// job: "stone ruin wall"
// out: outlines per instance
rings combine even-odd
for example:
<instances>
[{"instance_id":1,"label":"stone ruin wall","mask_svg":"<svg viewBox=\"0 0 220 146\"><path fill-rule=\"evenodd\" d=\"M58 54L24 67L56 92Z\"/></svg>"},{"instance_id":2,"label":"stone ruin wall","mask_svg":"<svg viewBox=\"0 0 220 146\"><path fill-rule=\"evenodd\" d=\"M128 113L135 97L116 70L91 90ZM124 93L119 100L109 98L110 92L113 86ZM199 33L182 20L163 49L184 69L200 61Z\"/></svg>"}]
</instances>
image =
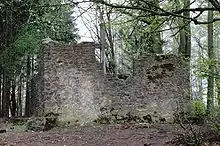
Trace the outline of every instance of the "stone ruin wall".
<instances>
[{"instance_id":1,"label":"stone ruin wall","mask_svg":"<svg viewBox=\"0 0 220 146\"><path fill-rule=\"evenodd\" d=\"M125 80L118 79L109 75L104 75L100 67L100 65L95 58L95 50L98 46L93 43L89 43L73 45L54 44L50 43L44 46L44 101L45 113L52 112L60 113L60 119L66 121L79 121L81 123L92 121L102 114L109 114L113 112L120 115L131 113L135 115L142 116L148 114L166 118L167 120L171 120L177 106L176 102L179 102L179 106L188 101L187 90L189 87L189 76L185 70L185 66L180 59L174 56L149 56L144 59L134 61L134 75Z\"/></svg>"},{"instance_id":2,"label":"stone ruin wall","mask_svg":"<svg viewBox=\"0 0 220 146\"><path fill-rule=\"evenodd\" d=\"M134 71L133 76L124 81L119 80L115 82L111 80L108 85L110 85L109 89L117 87L115 94L112 92L110 97L112 102L108 109L112 111L115 114L120 115L124 115L128 113L135 116L142 117L147 115L151 115L157 122L160 118L164 118L168 121L172 122L174 119L173 115L177 112L177 107L181 111L184 107L185 103L189 102L190 98L189 97L189 75L187 69L187 65L180 59L173 55L164 55L154 56L150 55L145 58L134 62Z\"/></svg>"},{"instance_id":3,"label":"stone ruin wall","mask_svg":"<svg viewBox=\"0 0 220 146\"><path fill-rule=\"evenodd\" d=\"M189 71L186 64L179 58L173 55L166 56L149 56L144 59L136 61L134 65L135 67L134 78L134 82L133 87L135 90L133 93L133 97L140 103L138 109L141 109L143 114L143 111L147 111L152 114L154 113L172 122L170 115L175 115L173 114L177 111L177 105L179 109L183 108L185 103L187 103L190 99L189 92L190 86L189 88L190 83L189 78L190 80Z\"/></svg>"},{"instance_id":4,"label":"stone ruin wall","mask_svg":"<svg viewBox=\"0 0 220 146\"><path fill-rule=\"evenodd\" d=\"M44 101L45 113L52 112L59 113L61 120L69 121L80 120L79 122L83 122L86 120L91 120L95 118L99 115L99 106L103 104L104 98L100 99L102 92L102 87L101 82L102 76L99 71L99 67L96 61L95 56L95 48L98 47L94 44L65 45L58 44L54 44L50 43L44 47L44 86L45 84L44 93Z\"/></svg>"}]
</instances>

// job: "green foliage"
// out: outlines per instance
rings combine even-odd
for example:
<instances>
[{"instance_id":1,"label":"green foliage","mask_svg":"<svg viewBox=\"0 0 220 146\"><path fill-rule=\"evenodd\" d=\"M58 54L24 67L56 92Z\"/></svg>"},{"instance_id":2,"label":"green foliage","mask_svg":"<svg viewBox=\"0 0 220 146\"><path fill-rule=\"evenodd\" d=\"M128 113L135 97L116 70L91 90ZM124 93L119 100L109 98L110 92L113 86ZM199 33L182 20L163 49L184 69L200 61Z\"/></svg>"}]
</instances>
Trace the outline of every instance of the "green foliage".
<instances>
[{"instance_id":1,"label":"green foliage","mask_svg":"<svg viewBox=\"0 0 220 146\"><path fill-rule=\"evenodd\" d=\"M196 124L204 123L204 122L206 115L206 106L204 102L200 100L195 100L194 102L193 100L189 106L189 108L187 114L187 120L190 120L188 121Z\"/></svg>"},{"instance_id":2,"label":"green foliage","mask_svg":"<svg viewBox=\"0 0 220 146\"><path fill-rule=\"evenodd\" d=\"M46 114L44 118L38 118L34 117L29 119L26 124L27 130L38 131L46 131L51 129L57 126L59 126L58 121L58 114L52 112L47 114Z\"/></svg>"},{"instance_id":3,"label":"green foliage","mask_svg":"<svg viewBox=\"0 0 220 146\"><path fill-rule=\"evenodd\" d=\"M219 105L220 103L220 74L217 79L216 77L215 83L216 82L217 96L217 100Z\"/></svg>"},{"instance_id":4,"label":"green foliage","mask_svg":"<svg viewBox=\"0 0 220 146\"><path fill-rule=\"evenodd\" d=\"M121 29L120 32L124 39L124 40L126 47L126 51L130 53L127 55L132 54L131 58L139 58L143 56L147 53L156 53L157 51L156 52L157 47L156 44L160 43L159 33L155 33L155 31L158 31L159 25L160 20L159 20L156 18L149 18L145 21L150 21L150 24L148 24L142 20L134 20L130 22L124 23L123 24L120 29ZM129 18L130 17L126 18L129 19Z\"/></svg>"},{"instance_id":5,"label":"green foliage","mask_svg":"<svg viewBox=\"0 0 220 146\"><path fill-rule=\"evenodd\" d=\"M44 129L45 123L45 119L43 118L44 119L40 118L33 118L35 117L31 118L27 121L26 125L26 129L28 130L35 131L43 131Z\"/></svg>"},{"instance_id":6,"label":"green foliage","mask_svg":"<svg viewBox=\"0 0 220 146\"><path fill-rule=\"evenodd\" d=\"M16 54L21 57L22 54L31 54L35 52L40 48L41 43L41 39L43 39L43 35L41 34L40 30L33 26L27 26L23 28L21 32L12 45L14 49L15 52L16 50Z\"/></svg>"},{"instance_id":7,"label":"green foliage","mask_svg":"<svg viewBox=\"0 0 220 146\"><path fill-rule=\"evenodd\" d=\"M74 18L70 15L73 13L72 8L72 6L64 3L63 4L61 0L49 0L45 1L39 1L39 5L41 5L41 7L34 7L31 11L31 16L30 21L34 23L37 27L39 27L40 32L45 36L43 37L50 37L51 39L59 41L76 43L76 41L79 37L77 34L77 30L73 21Z\"/></svg>"},{"instance_id":8,"label":"green foliage","mask_svg":"<svg viewBox=\"0 0 220 146\"><path fill-rule=\"evenodd\" d=\"M206 105L204 104L205 103L200 100L196 100L192 102L190 106L190 115L195 116L205 115L206 111Z\"/></svg>"},{"instance_id":9,"label":"green foliage","mask_svg":"<svg viewBox=\"0 0 220 146\"><path fill-rule=\"evenodd\" d=\"M27 119L20 118L18 119L14 118L16 119L12 119L10 122L14 125L23 125L27 123Z\"/></svg>"},{"instance_id":10,"label":"green foliage","mask_svg":"<svg viewBox=\"0 0 220 146\"><path fill-rule=\"evenodd\" d=\"M200 69L201 70L197 71L197 75L200 77L205 78L209 76L209 75L213 75L215 78L219 78L219 75L216 74L212 72L210 72L209 66L215 66L213 67L218 68L220 65L220 64L219 60L213 59L205 59L201 61L200 62Z\"/></svg>"},{"instance_id":11,"label":"green foliage","mask_svg":"<svg viewBox=\"0 0 220 146\"><path fill-rule=\"evenodd\" d=\"M0 54L0 58L2 58L3 67L7 68L7 70L8 72L13 74L15 73L19 74L21 69L24 62L25 56L32 54L36 54L37 51L39 51L41 44L41 39L43 38L42 34L38 31L38 29L33 26L28 26L28 25L23 28L13 42L14 43L11 43L7 50Z\"/></svg>"},{"instance_id":12,"label":"green foliage","mask_svg":"<svg viewBox=\"0 0 220 146\"><path fill-rule=\"evenodd\" d=\"M117 19L117 22L113 23L113 24L118 31L120 39L123 40L123 46L124 46L120 57L122 61L118 68L121 74L122 73L131 74L132 63L133 59L138 59L146 56L146 54L158 54L162 53L162 42L160 34L160 31L163 25L162 24L164 18L150 15L150 12L146 11L141 11L133 9L116 9L119 13L121 15L119 19ZM134 6L149 10L150 11L159 11L159 10L155 8L159 6L159 1L128 1L130 2L126 5L129 6Z\"/></svg>"},{"instance_id":13,"label":"green foliage","mask_svg":"<svg viewBox=\"0 0 220 146\"><path fill-rule=\"evenodd\" d=\"M51 129L57 126L58 126L58 118L59 114L51 112L49 113L48 113L44 116L46 117L45 120L44 131L50 130Z\"/></svg>"},{"instance_id":14,"label":"green foliage","mask_svg":"<svg viewBox=\"0 0 220 146\"><path fill-rule=\"evenodd\" d=\"M219 133L220 131L220 106L218 105L219 106L215 106L212 110L211 108L211 113L208 118L209 122L210 123L215 126L216 129Z\"/></svg>"},{"instance_id":15,"label":"green foliage","mask_svg":"<svg viewBox=\"0 0 220 146\"><path fill-rule=\"evenodd\" d=\"M61 3L61 0L51 0L47 1L42 0L23 2L18 2L18 4L13 6L17 12L21 6L25 5L24 15L20 16L22 18L15 18L19 20L13 20L13 22L19 21L20 26L16 27L16 31L12 27L10 31L14 36L10 38L7 38L11 40L4 46L8 46L3 50L5 51L0 52L0 62L3 67L10 74L14 74L11 76L15 76L20 74L21 70L26 65L25 61L26 55L36 55L39 50L41 46L41 42L43 38L50 37L51 39L59 41L76 43L77 39L78 39L77 30L74 23L72 22L73 18L71 16L72 12L73 13L71 5ZM1 15L0 20L7 19L2 16ZM7 3L11 6L12 2ZM21 24L20 19L22 19L22 24ZM7 24L10 26L13 24Z\"/></svg>"}]
</instances>

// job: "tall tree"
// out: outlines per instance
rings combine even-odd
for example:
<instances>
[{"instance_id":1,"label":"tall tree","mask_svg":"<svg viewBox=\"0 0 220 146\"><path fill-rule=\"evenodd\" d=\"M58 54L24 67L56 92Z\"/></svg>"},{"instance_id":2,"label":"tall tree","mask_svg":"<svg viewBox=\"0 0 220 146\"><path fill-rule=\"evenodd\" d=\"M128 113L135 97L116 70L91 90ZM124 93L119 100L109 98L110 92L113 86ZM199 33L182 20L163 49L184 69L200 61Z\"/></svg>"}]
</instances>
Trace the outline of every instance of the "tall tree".
<instances>
[{"instance_id":1,"label":"tall tree","mask_svg":"<svg viewBox=\"0 0 220 146\"><path fill-rule=\"evenodd\" d=\"M2 116L8 117L10 112L12 116L18 115L21 116L22 114L22 107L26 108L25 112L28 117L33 112L29 110L32 104L29 100L33 95L29 93L31 93L33 86L28 83L32 78L32 74L28 73L29 71L24 69L26 65L25 60L27 54L31 55L36 56L40 48L42 39L48 37L59 41L76 43L77 37L78 39L77 30L73 22L73 18L71 17L72 9L72 5L67 5L67 3L61 3L64 1L58 0L49 0L51 1L35 0L20 1L14 0L5 0L0 3L0 40L1 38L0 47L0 63L1 69L0 76L3 78L0 82L2 87L1 102L0 100L1 106ZM27 94L26 106L22 105L23 103L22 95L23 90L30 91ZM36 63L36 59L33 65L27 68L31 70L35 69ZM18 90L18 94L15 94L16 87ZM24 72L27 72L27 76L24 76ZM27 86L22 87L26 82ZM36 70L31 72L37 72Z\"/></svg>"},{"instance_id":2,"label":"tall tree","mask_svg":"<svg viewBox=\"0 0 220 146\"><path fill-rule=\"evenodd\" d=\"M208 57L210 61L209 67L208 78L208 84L207 101L207 113L210 114L211 112L212 107L213 109L214 103L214 70L215 68L213 62L215 58L214 48L213 43L213 23L209 23L208 26ZM213 11L208 11L208 22L212 22L213 20ZM212 5L209 1L208 6L208 7L212 8Z\"/></svg>"},{"instance_id":3,"label":"tall tree","mask_svg":"<svg viewBox=\"0 0 220 146\"><path fill-rule=\"evenodd\" d=\"M22 115L22 108L23 110L22 106L23 108L22 103L22 80L20 75L18 78L19 81L18 81L17 96L17 116L21 117Z\"/></svg>"},{"instance_id":4,"label":"tall tree","mask_svg":"<svg viewBox=\"0 0 220 146\"><path fill-rule=\"evenodd\" d=\"M102 66L103 68L104 74L106 74L106 56L105 58L106 54L105 56L106 45L106 41L105 36L106 38L105 31L104 16L104 12L103 7L99 6L98 7L99 13L100 17L99 15L100 27L100 39L101 49L100 53Z\"/></svg>"},{"instance_id":5,"label":"tall tree","mask_svg":"<svg viewBox=\"0 0 220 146\"><path fill-rule=\"evenodd\" d=\"M11 85L11 91L10 106L11 116L14 117L16 116L17 105L16 102L16 80L13 78Z\"/></svg>"},{"instance_id":6,"label":"tall tree","mask_svg":"<svg viewBox=\"0 0 220 146\"><path fill-rule=\"evenodd\" d=\"M9 113L10 97L10 86L11 88L10 81L10 77L7 71L5 69L3 72L3 89L2 104L2 110L3 114L1 115L5 118L8 118L9 117Z\"/></svg>"},{"instance_id":7,"label":"tall tree","mask_svg":"<svg viewBox=\"0 0 220 146\"><path fill-rule=\"evenodd\" d=\"M31 73L30 75L31 69L31 62L29 54L27 57L26 75L26 81L27 79L26 84L26 91L25 106L25 116L29 117L30 115L31 117L31 99L30 90L31 92L30 85L30 81L31 75L30 77Z\"/></svg>"},{"instance_id":8,"label":"tall tree","mask_svg":"<svg viewBox=\"0 0 220 146\"><path fill-rule=\"evenodd\" d=\"M2 117L2 67L0 65L0 117Z\"/></svg>"},{"instance_id":9,"label":"tall tree","mask_svg":"<svg viewBox=\"0 0 220 146\"><path fill-rule=\"evenodd\" d=\"M183 19L186 18L190 18L190 11L187 11L183 12L183 14L184 18L179 18L181 19L180 22L179 27L180 31L179 34L180 38L179 53L184 56L188 58L190 58L191 54L191 31L190 22L192 22L188 19ZM186 9L189 9L190 7L190 0L184 0L184 7L182 8ZM177 0L178 1L178 5L180 5L180 2ZM176 7L179 8L179 6Z\"/></svg>"},{"instance_id":10,"label":"tall tree","mask_svg":"<svg viewBox=\"0 0 220 146\"><path fill-rule=\"evenodd\" d=\"M107 16L106 22L107 20L106 25L106 29L107 39L109 43L107 44L109 44L110 54L109 64L112 71L112 73L117 74L118 71L117 70L116 56L116 52L115 48L116 49L114 45L114 40L113 35L112 24L111 20L112 21L111 17L112 13L112 8L108 9L110 8L106 7L106 18Z\"/></svg>"},{"instance_id":11,"label":"tall tree","mask_svg":"<svg viewBox=\"0 0 220 146\"><path fill-rule=\"evenodd\" d=\"M64 4L62 0L51 0L43 1L39 0L38 3L34 3L32 11L33 11L32 17L30 17L30 21L34 23L42 33L44 37L49 37L54 40L70 43L68 42L75 43L79 37L77 34L78 29L75 27L74 18L73 16L72 18L73 9L74 5L72 5L65 3ZM40 5L41 7L38 6Z\"/></svg>"}]
</instances>

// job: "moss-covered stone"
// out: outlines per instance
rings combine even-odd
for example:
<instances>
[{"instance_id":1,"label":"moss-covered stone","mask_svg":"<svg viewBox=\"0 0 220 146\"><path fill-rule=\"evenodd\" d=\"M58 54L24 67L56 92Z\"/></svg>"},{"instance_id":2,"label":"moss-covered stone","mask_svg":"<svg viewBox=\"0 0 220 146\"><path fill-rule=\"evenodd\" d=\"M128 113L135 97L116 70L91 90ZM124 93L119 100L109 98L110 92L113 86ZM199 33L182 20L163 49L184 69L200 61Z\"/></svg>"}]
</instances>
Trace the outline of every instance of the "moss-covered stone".
<instances>
[{"instance_id":1,"label":"moss-covered stone","mask_svg":"<svg viewBox=\"0 0 220 146\"><path fill-rule=\"evenodd\" d=\"M43 118L33 118L35 117L31 118L27 121L26 125L26 129L28 130L35 131L43 131L44 129L45 123L45 119Z\"/></svg>"}]
</instances>

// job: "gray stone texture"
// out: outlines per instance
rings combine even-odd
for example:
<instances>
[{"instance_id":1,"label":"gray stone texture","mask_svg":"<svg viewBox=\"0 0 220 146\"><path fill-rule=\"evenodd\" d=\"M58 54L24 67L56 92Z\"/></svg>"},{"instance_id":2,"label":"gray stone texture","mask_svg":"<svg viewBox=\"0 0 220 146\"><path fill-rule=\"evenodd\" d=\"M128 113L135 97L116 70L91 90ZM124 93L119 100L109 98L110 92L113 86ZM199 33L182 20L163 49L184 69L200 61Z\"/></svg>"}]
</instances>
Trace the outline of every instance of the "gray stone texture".
<instances>
[{"instance_id":1,"label":"gray stone texture","mask_svg":"<svg viewBox=\"0 0 220 146\"><path fill-rule=\"evenodd\" d=\"M108 107L110 112L121 116L129 113L134 116L142 117L150 114L154 122L164 118L171 123L174 119L174 114L179 110L184 110L186 104L189 100L189 72L186 63L182 60L173 55L163 55L155 56L150 55L143 59L134 61L134 65L133 76L124 81L123 80L113 81L111 78L111 82L106 85L110 85L109 90L111 96L110 97L112 101L111 105ZM116 92L111 92L112 88L114 88Z\"/></svg>"},{"instance_id":2,"label":"gray stone texture","mask_svg":"<svg viewBox=\"0 0 220 146\"><path fill-rule=\"evenodd\" d=\"M49 43L44 46L44 89L44 96L43 100L45 113L54 112L60 114L60 120L67 121L77 121L80 123L91 122L99 116L101 115L118 114L118 115L131 114L136 115L141 117L148 114L157 118L163 117L168 121L172 121L174 112L177 110L177 101L179 106L183 106L183 103L188 102L189 76L186 70L186 66L181 59L171 55L169 56L148 56L143 59L134 61L134 66L133 75L127 79L123 80L111 75L104 75L98 62L95 57L95 49L99 46L93 43L83 43L76 45L67 45L61 44Z\"/></svg>"},{"instance_id":3,"label":"gray stone texture","mask_svg":"<svg viewBox=\"0 0 220 146\"><path fill-rule=\"evenodd\" d=\"M44 46L44 84L45 86L44 91L44 95L45 113L54 112L60 114L60 119L66 121L70 121L79 120L79 122L84 122L91 121L99 115L99 106L103 104L104 98L100 99L102 92L102 87L100 74L98 70L99 66L95 58L95 51L96 45L92 43L75 45L68 45L54 44L50 43Z\"/></svg>"}]
</instances>

